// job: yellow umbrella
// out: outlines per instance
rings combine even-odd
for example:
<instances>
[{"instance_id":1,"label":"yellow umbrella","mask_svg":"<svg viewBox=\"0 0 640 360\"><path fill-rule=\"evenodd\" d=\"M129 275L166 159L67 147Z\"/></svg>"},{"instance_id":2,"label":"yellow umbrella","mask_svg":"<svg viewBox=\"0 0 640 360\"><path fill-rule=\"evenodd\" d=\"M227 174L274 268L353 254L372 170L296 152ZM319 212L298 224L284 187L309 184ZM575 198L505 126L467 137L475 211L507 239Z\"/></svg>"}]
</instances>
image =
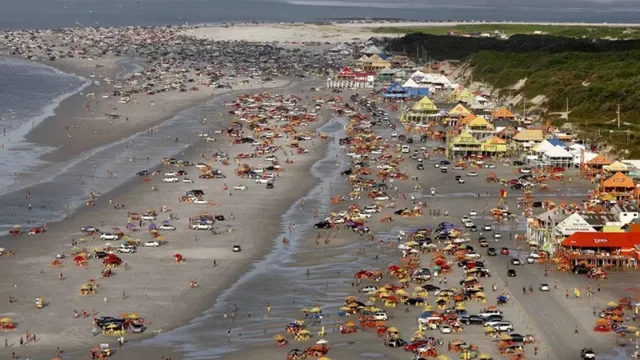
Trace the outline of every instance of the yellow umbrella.
<instances>
[{"instance_id":1,"label":"yellow umbrella","mask_svg":"<svg viewBox=\"0 0 640 360\"><path fill-rule=\"evenodd\" d=\"M345 306L343 306L338 309L345 311L350 311L351 309L352 308Z\"/></svg>"},{"instance_id":2,"label":"yellow umbrella","mask_svg":"<svg viewBox=\"0 0 640 360\"><path fill-rule=\"evenodd\" d=\"M627 329L631 331L635 331L638 330L638 327L637 327L633 325L630 326L629 325Z\"/></svg>"},{"instance_id":3,"label":"yellow umbrella","mask_svg":"<svg viewBox=\"0 0 640 360\"><path fill-rule=\"evenodd\" d=\"M428 305L423 309L426 313L426 311L432 311L434 310L433 306L429 305Z\"/></svg>"},{"instance_id":4,"label":"yellow umbrella","mask_svg":"<svg viewBox=\"0 0 640 360\"><path fill-rule=\"evenodd\" d=\"M276 341L280 341L284 340L284 337L281 335L279 334L274 337L274 338Z\"/></svg>"},{"instance_id":5,"label":"yellow umbrella","mask_svg":"<svg viewBox=\"0 0 640 360\"><path fill-rule=\"evenodd\" d=\"M401 289L400 289L395 292L398 295L402 296L406 296L407 297L411 295L409 294L405 291L406 290Z\"/></svg>"},{"instance_id":6,"label":"yellow umbrella","mask_svg":"<svg viewBox=\"0 0 640 360\"><path fill-rule=\"evenodd\" d=\"M440 360L450 360L450 358L442 354L438 356L437 359Z\"/></svg>"},{"instance_id":7,"label":"yellow umbrella","mask_svg":"<svg viewBox=\"0 0 640 360\"><path fill-rule=\"evenodd\" d=\"M487 360L491 359L491 356L487 354L483 354L479 355L478 359L481 360Z\"/></svg>"},{"instance_id":8,"label":"yellow umbrella","mask_svg":"<svg viewBox=\"0 0 640 360\"><path fill-rule=\"evenodd\" d=\"M607 304L607 305L611 307L616 307L619 305L615 302L612 301Z\"/></svg>"},{"instance_id":9,"label":"yellow umbrella","mask_svg":"<svg viewBox=\"0 0 640 360\"><path fill-rule=\"evenodd\" d=\"M128 318L133 319L138 319L139 317L140 316L135 313L132 313L128 315Z\"/></svg>"},{"instance_id":10,"label":"yellow umbrella","mask_svg":"<svg viewBox=\"0 0 640 360\"><path fill-rule=\"evenodd\" d=\"M0 318L0 323L4 324L6 323L10 323L13 321L10 318L6 317L1 319Z\"/></svg>"},{"instance_id":11,"label":"yellow umbrella","mask_svg":"<svg viewBox=\"0 0 640 360\"><path fill-rule=\"evenodd\" d=\"M303 312L308 312L309 310L305 308L304 308L300 311Z\"/></svg>"},{"instance_id":12,"label":"yellow umbrella","mask_svg":"<svg viewBox=\"0 0 640 360\"><path fill-rule=\"evenodd\" d=\"M321 309L319 307L315 307L311 309L308 311L312 313L317 313L321 312Z\"/></svg>"},{"instance_id":13,"label":"yellow umbrella","mask_svg":"<svg viewBox=\"0 0 640 360\"><path fill-rule=\"evenodd\" d=\"M464 305L461 303L459 303L456 307L457 310L464 310L466 309Z\"/></svg>"},{"instance_id":14,"label":"yellow umbrella","mask_svg":"<svg viewBox=\"0 0 640 360\"><path fill-rule=\"evenodd\" d=\"M301 335L307 335L311 333L307 330L301 330L297 333Z\"/></svg>"},{"instance_id":15,"label":"yellow umbrella","mask_svg":"<svg viewBox=\"0 0 640 360\"><path fill-rule=\"evenodd\" d=\"M322 357L317 360L332 360L330 358L326 357Z\"/></svg>"},{"instance_id":16,"label":"yellow umbrella","mask_svg":"<svg viewBox=\"0 0 640 360\"><path fill-rule=\"evenodd\" d=\"M397 333L399 332L397 328L395 327L391 327L386 331L393 333Z\"/></svg>"},{"instance_id":17,"label":"yellow umbrella","mask_svg":"<svg viewBox=\"0 0 640 360\"><path fill-rule=\"evenodd\" d=\"M500 339L503 340L512 340L512 337L508 334L503 334Z\"/></svg>"}]
</instances>

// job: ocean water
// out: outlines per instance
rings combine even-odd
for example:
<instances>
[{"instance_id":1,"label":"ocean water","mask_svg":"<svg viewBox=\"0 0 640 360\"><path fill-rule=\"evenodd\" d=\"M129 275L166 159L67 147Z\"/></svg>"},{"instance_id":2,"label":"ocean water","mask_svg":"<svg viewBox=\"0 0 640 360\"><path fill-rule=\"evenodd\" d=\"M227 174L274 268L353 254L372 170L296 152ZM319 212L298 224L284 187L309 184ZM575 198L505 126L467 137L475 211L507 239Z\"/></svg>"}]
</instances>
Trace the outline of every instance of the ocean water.
<instances>
[{"instance_id":1,"label":"ocean water","mask_svg":"<svg viewBox=\"0 0 640 360\"><path fill-rule=\"evenodd\" d=\"M395 1L373 0L351 0L345 1L323 0L106 0L4 0L0 13L0 28L50 28L80 26L108 26L173 24L254 21L308 21L332 19L359 19L368 17L425 20L534 21L637 23L640 6L637 0L566 0L562 1L544 0L458 0L454 1L440 0L401 0Z\"/></svg>"},{"instance_id":2,"label":"ocean water","mask_svg":"<svg viewBox=\"0 0 640 360\"><path fill-rule=\"evenodd\" d=\"M42 164L38 157L53 149L25 142L25 137L27 133L45 119L54 114L54 109L65 99L89 84L85 79L67 74L50 67L33 62L11 58L0 57L0 194L6 192L15 181L15 174L27 172Z\"/></svg>"}]
</instances>

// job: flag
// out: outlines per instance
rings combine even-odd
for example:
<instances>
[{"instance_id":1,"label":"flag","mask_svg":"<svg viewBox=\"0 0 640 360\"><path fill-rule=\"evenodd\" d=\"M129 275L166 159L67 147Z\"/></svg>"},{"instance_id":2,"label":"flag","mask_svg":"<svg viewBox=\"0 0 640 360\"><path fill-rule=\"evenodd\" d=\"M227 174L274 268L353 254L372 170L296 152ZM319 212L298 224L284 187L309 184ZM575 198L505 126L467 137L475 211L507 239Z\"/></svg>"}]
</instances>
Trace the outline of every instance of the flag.
<instances>
[{"instance_id":1,"label":"flag","mask_svg":"<svg viewBox=\"0 0 640 360\"><path fill-rule=\"evenodd\" d=\"M500 190L500 195L502 198L506 198L507 192L503 189Z\"/></svg>"}]
</instances>

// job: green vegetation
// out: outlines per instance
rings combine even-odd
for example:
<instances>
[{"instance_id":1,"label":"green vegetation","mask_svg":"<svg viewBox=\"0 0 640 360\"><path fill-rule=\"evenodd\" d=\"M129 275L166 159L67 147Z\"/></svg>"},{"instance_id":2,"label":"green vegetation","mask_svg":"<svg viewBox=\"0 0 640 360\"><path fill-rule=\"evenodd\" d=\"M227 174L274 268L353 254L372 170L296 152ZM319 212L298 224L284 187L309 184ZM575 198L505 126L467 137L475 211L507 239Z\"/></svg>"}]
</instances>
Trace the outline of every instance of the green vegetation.
<instances>
[{"instance_id":1,"label":"green vegetation","mask_svg":"<svg viewBox=\"0 0 640 360\"><path fill-rule=\"evenodd\" d=\"M421 48L433 59L449 59L466 61L471 66L474 81L481 81L501 90L503 96L513 96L522 92L528 100L543 94L548 100L544 105L543 119L559 125L563 122L556 113L565 111L568 98L570 110L569 122L576 126L585 138L605 141L621 150L628 150L630 156L640 158L640 40L614 41L547 36L516 35L506 40L427 35L414 33L389 41L388 49L392 51L405 50L410 55L422 55ZM523 87L517 90L511 89L520 79L527 79ZM620 127L617 126L617 111L620 105Z\"/></svg>"},{"instance_id":2,"label":"green vegetation","mask_svg":"<svg viewBox=\"0 0 640 360\"><path fill-rule=\"evenodd\" d=\"M461 24L452 26L412 27L380 27L373 29L373 33L388 34L399 34L420 33L434 35L446 35L451 31L457 32L462 34L477 33L489 33L498 32L508 36L523 34L543 34L555 36L578 38L591 38L600 39L604 38L625 39L640 39L640 28L631 28L616 26L550 25L514 24Z\"/></svg>"},{"instance_id":3,"label":"green vegetation","mask_svg":"<svg viewBox=\"0 0 640 360\"><path fill-rule=\"evenodd\" d=\"M471 59L470 64L473 68L474 79L502 89L504 95L517 92L508 89L521 79L527 79L525 85L518 91L530 99L538 95L544 95L549 99L546 105L548 113L565 111L567 98L570 105L569 121L592 139L600 137L620 149L628 148L632 156L640 156L640 137L636 138L640 133L640 50L621 52L581 53L576 52L552 54L546 53L514 53L480 52ZM620 106L621 127L617 128L617 107ZM550 121L558 116L545 115ZM631 135L626 134L625 130L630 130Z\"/></svg>"}]
</instances>

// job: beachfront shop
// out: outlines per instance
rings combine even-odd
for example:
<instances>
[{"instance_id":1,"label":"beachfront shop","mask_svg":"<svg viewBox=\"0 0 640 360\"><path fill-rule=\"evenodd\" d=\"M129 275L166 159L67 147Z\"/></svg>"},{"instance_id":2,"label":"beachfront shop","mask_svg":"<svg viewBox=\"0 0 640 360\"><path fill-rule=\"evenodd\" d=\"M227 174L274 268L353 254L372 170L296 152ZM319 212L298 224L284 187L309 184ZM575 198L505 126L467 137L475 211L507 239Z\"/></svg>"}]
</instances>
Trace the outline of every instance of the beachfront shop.
<instances>
[{"instance_id":1,"label":"beachfront shop","mask_svg":"<svg viewBox=\"0 0 640 360\"><path fill-rule=\"evenodd\" d=\"M472 154L478 154L482 152L482 146L483 144L469 133L467 132L463 132L450 141L448 149L450 156L455 157L460 156L460 157Z\"/></svg>"},{"instance_id":2,"label":"beachfront shop","mask_svg":"<svg viewBox=\"0 0 640 360\"><path fill-rule=\"evenodd\" d=\"M591 232L576 232L560 243L560 248L558 252L559 259L567 262L570 267L578 265L590 267L598 267L606 269L614 269L637 268L640 257L640 233L635 233L631 232L627 233L611 232L607 233Z\"/></svg>"},{"instance_id":3,"label":"beachfront shop","mask_svg":"<svg viewBox=\"0 0 640 360\"><path fill-rule=\"evenodd\" d=\"M348 67L344 67L336 76L327 79L327 88L353 89L354 88L373 88L375 81L375 73L363 72L355 72Z\"/></svg>"},{"instance_id":4,"label":"beachfront shop","mask_svg":"<svg viewBox=\"0 0 640 360\"><path fill-rule=\"evenodd\" d=\"M633 180L619 171L609 178L603 181L601 187L601 195L611 200L632 200L637 198L636 184Z\"/></svg>"},{"instance_id":5,"label":"beachfront shop","mask_svg":"<svg viewBox=\"0 0 640 360\"><path fill-rule=\"evenodd\" d=\"M433 102L433 101L426 96L425 96L416 103L409 109L403 112L400 119L403 124L408 122L425 124L431 120L433 116L438 114L439 111L437 107Z\"/></svg>"}]
</instances>

